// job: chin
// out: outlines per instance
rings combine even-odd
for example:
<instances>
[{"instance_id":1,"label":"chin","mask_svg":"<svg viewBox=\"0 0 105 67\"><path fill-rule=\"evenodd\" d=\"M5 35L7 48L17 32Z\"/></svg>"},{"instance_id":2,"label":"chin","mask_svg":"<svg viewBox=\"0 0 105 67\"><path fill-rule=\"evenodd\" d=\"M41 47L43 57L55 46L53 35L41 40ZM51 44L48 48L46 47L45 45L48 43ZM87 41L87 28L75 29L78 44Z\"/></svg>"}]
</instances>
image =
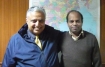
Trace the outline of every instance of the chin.
<instances>
[{"instance_id":1,"label":"chin","mask_svg":"<svg viewBox=\"0 0 105 67\"><path fill-rule=\"evenodd\" d=\"M78 31L72 31L72 33L78 33Z\"/></svg>"},{"instance_id":2,"label":"chin","mask_svg":"<svg viewBox=\"0 0 105 67\"><path fill-rule=\"evenodd\" d=\"M72 30L72 32L77 32L77 30Z\"/></svg>"},{"instance_id":3,"label":"chin","mask_svg":"<svg viewBox=\"0 0 105 67\"><path fill-rule=\"evenodd\" d=\"M39 32L34 32L35 35L39 35Z\"/></svg>"}]
</instances>

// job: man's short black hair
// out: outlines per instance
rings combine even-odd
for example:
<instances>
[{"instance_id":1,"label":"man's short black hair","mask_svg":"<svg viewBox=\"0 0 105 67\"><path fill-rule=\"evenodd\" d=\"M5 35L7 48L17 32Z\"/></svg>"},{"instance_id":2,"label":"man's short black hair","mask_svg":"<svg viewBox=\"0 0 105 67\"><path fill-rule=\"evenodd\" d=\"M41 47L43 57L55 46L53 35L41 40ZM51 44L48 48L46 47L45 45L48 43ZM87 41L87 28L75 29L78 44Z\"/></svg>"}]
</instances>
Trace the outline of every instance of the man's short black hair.
<instances>
[{"instance_id":1,"label":"man's short black hair","mask_svg":"<svg viewBox=\"0 0 105 67\"><path fill-rule=\"evenodd\" d=\"M68 12L66 18L67 23L68 21L68 17L70 13L75 12L79 14L81 18L82 23L83 21L83 16L79 11L75 10L72 10Z\"/></svg>"}]
</instances>

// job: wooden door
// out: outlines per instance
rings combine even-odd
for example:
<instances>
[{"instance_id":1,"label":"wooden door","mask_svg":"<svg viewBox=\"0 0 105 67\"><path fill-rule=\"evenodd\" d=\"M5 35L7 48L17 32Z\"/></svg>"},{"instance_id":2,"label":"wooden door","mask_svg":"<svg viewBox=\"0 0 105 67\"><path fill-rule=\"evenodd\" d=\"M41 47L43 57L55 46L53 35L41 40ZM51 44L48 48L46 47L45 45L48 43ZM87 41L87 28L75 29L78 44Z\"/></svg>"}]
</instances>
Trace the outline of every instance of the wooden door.
<instances>
[{"instance_id":1,"label":"wooden door","mask_svg":"<svg viewBox=\"0 0 105 67\"><path fill-rule=\"evenodd\" d=\"M21 26L25 23L25 18L26 12L29 6L29 0L0 0L0 61L1 63L6 49L6 47L7 45L11 36L18 31Z\"/></svg>"}]
</instances>

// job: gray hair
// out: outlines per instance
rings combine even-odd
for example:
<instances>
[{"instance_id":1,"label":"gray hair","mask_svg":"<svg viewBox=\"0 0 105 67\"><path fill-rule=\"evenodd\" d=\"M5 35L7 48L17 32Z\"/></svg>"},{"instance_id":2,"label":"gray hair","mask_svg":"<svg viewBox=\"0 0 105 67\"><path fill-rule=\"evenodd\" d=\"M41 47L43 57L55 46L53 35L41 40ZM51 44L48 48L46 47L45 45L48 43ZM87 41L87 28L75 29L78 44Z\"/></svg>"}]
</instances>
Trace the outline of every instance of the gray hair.
<instances>
[{"instance_id":1,"label":"gray hair","mask_svg":"<svg viewBox=\"0 0 105 67\"><path fill-rule=\"evenodd\" d=\"M38 12L36 11L42 12L46 17L46 13L44 8L40 6L34 6L30 7L27 11L26 17L28 17L29 16L31 12Z\"/></svg>"}]
</instances>

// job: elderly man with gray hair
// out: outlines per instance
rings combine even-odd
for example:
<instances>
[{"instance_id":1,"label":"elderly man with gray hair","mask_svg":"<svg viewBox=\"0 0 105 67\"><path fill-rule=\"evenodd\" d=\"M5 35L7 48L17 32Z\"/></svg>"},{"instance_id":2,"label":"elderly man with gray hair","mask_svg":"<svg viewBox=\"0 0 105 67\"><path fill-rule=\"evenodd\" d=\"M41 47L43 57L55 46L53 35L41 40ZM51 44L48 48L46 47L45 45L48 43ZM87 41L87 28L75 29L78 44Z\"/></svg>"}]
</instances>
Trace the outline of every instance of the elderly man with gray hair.
<instances>
[{"instance_id":1,"label":"elderly man with gray hair","mask_svg":"<svg viewBox=\"0 0 105 67\"><path fill-rule=\"evenodd\" d=\"M4 57L2 65L2 67L59 67L58 52L57 46L58 42L59 39L58 39L61 33L60 31L56 30L52 27L49 26L45 24L46 14L45 10L42 7L36 6L29 8L26 15L26 24L22 26L22 28L17 32L19 33L14 34L11 38L8 44ZM36 41L37 39L37 43Z\"/></svg>"}]
</instances>

